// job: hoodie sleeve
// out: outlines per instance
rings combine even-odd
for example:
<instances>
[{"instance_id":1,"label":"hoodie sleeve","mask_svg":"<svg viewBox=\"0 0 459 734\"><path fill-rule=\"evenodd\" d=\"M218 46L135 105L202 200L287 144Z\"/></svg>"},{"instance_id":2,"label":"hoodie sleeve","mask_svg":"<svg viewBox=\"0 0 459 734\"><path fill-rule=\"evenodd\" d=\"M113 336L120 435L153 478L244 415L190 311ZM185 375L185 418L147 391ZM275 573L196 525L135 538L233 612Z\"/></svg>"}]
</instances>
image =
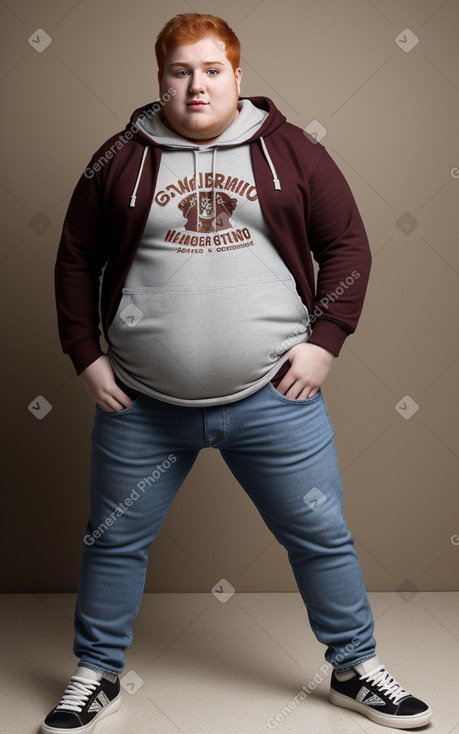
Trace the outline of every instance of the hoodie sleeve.
<instances>
[{"instance_id":1,"label":"hoodie sleeve","mask_svg":"<svg viewBox=\"0 0 459 734\"><path fill-rule=\"evenodd\" d=\"M366 232L352 193L343 175L326 150L322 147L322 153L310 180L310 205L308 229L308 237L310 248L319 267L315 297L311 316L313 331L310 342L324 347L337 356L346 337L355 331L363 306L371 264L371 254Z\"/></svg>"},{"instance_id":2,"label":"hoodie sleeve","mask_svg":"<svg viewBox=\"0 0 459 734\"><path fill-rule=\"evenodd\" d=\"M64 222L55 267L55 290L59 335L64 353L69 354L78 375L103 353L100 345L99 312L100 277L107 258L107 247L106 243L107 231L102 193L97 179L89 165L81 177L72 196Z\"/></svg>"}]
</instances>

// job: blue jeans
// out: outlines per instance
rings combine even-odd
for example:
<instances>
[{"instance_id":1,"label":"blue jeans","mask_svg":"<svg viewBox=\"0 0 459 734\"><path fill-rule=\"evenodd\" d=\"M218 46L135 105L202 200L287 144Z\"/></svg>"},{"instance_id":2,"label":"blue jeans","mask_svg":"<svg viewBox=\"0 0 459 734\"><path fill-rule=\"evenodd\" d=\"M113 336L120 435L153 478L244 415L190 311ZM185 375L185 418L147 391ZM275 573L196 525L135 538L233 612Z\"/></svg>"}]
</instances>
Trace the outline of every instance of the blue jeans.
<instances>
[{"instance_id":1,"label":"blue jeans","mask_svg":"<svg viewBox=\"0 0 459 734\"><path fill-rule=\"evenodd\" d=\"M217 447L230 470L255 504L269 529L286 550L315 635L327 648L325 658L337 671L344 671L375 655L372 616L354 543L343 516L342 489L333 440L333 431L321 392L306 400L294 400L281 395L270 383L256 393L240 401L221 406L204 408L176 406L141 394L127 409L107 414L97 407L92 440L91 484L91 515L84 540L75 623L74 652L87 667L117 675L124 667L123 651L132 641L131 625L137 614L144 587L149 546L157 536L170 504L203 447Z\"/></svg>"}]
</instances>

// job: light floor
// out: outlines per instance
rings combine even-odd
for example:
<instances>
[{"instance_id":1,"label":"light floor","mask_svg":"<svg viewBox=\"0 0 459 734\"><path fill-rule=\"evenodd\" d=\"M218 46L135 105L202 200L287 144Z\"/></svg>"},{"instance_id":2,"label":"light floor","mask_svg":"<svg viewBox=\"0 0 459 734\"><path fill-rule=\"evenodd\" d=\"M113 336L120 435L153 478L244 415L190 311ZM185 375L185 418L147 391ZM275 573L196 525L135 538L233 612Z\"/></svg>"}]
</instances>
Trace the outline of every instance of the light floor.
<instances>
[{"instance_id":1,"label":"light floor","mask_svg":"<svg viewBox=\"0 0 459 734\"><path fill-rule=\"evenodd\" d=\"M300 596L293 593L267 593L235 594L224 603L211 593L145 594L134 628L134 643L127 652L126 668L122 676L122 705L120 711L97 725L96 734L261 734L276 731L280 734L370 734L395 730L377 726L363 716L328 704L329 674L323 658L324 648L312 635ZM73 632L72 625L75 596L71 594L0 595L1 674L0 727L1 734L37 734L43 716L58 702L76 663L71 650ZM420 731L459 734L459 593L420 592L402 597L395 593L369 593L376 621L379 658L404 687L429 703L434 712L433 722ZM293 697L312 681L317 686L297 706Z\"/></svg>"}]
</instances>

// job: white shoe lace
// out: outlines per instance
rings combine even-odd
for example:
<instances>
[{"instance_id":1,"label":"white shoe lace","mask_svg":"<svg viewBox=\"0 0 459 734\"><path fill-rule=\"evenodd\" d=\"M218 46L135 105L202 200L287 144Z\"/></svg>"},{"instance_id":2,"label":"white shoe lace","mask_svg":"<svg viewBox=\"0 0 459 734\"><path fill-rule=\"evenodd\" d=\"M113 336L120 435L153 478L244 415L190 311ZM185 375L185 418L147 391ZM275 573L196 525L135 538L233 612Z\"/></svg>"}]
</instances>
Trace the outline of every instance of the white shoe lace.
<instances>
[{"instance_id":1,"label":"white shoe lace","mask_svg":"<svg viewBox=\"0 0 459 734\"><path fill-rule=\"evenodd\" d=\"M72 676L68 685L56 709L63 709L77 713L81 713L89 698L99 685L98 681L91 681L85 678L76 676Z\"/></svg>"},{"instance_id":2,"label":"white shoe lace","mask_svg":"<svg viewBox=\"0 0 459 734\"><path fill-rule=\"evenodd\" d=\"M401 687L397 681L389 674L385 667L381 665L377 668L369 673L361 676L362 680L372 683L395 704L398 704L403 697L409 695L407 691Z\"/></svg>"}]
</instances>

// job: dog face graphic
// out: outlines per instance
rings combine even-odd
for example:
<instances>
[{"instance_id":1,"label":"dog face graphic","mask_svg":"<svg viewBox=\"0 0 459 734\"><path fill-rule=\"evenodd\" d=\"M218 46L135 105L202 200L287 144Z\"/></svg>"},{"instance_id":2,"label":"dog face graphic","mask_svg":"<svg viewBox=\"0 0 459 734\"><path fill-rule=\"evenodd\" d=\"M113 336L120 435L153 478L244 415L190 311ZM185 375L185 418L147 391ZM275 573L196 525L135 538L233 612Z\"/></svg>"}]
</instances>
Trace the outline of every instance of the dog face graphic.
<instances>
[{"instance_id":1,"label":"dog face graphic","mask_svg":"<svg viewBox=\"0 0 459 734\"><path fill-rule=\"evenodd\" d=\"M237 205L237 199L230 197L227 193L218 191L205 190L191 194L180 202L179 207L186 221L185 228L188 231L201 232L212 232L229 229L233 226L230 218Z\"/></svg>"}]
</instances>

